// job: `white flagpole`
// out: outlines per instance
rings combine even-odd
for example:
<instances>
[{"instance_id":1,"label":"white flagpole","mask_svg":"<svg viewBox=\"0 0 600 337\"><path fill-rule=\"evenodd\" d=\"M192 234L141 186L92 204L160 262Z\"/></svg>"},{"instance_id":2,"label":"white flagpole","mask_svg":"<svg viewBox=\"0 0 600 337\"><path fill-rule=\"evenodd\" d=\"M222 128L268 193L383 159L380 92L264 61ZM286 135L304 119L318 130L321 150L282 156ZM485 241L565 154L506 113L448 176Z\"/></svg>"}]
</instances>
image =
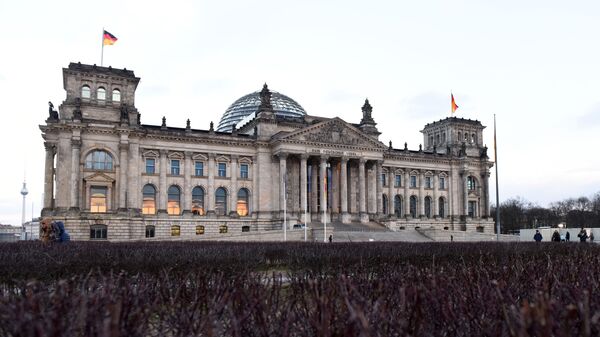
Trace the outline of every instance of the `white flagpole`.
<instances>
[{"instance_id":1,"label":"white flagpole","mask_svg":"<svg viewBox=\"0 0 600 337\"><path fill-rule=\"evenodd\" d=\"M500 227L500 210L499 199L498 168L497 148L496 131L496 117L494 113L494 159L495 163L496 181L496 223L497 237L497 241L499 241Z\"/></svg>"},{"instance_id":2,"label":"white flagpole","mask_svg":"<svg viewBox=\"0 0 600 337\"><path fill-rule=\"evenodd\" d=\"M304 222L304 240L306 243L307 239L307 216L308 200L307 187L308 181L306 181L306 183L303 188L304 188L305 194L305 204L304 209L305 207ZM306 173L307 172L303 173L306 174Z\"/></svg>"},{"instance_id":3,"label":"white flagpole","mask_svg":"<svg viewBox=\"0 0 600 337\"><path fill-rule=\"evenodd\" d=\"M284 187L284 241L287 241L287 211L286 213L287 207L287 172L284 176L284 183L283 181Z\"/></svg>"},{"instance_id":4,"label":"white flagpole","mask_svg":"<svg viewBox=\"0 0 600 337\"><path fill-rule=\"evenodd\" d=\"M103 26L101 37L101 66L103 66L103 55L104 39L104 28Z\"/></svg>"},{"instance_id":5,"label":"white flagpole","mask_svg":"<svg viewBox=\"0 0 600 337\"><path fill-rule=\"evenodd\" d=\"M322 202L323 206L324 205L323 209L324 227L324 241L326 244L327 240L327 236L326 234L327 222L326 214L327 206L327 178L326 180L327 172L327 168L325 171L325 176L323 177L324 183L324 199Z\"/></svg>"}]
</instances>

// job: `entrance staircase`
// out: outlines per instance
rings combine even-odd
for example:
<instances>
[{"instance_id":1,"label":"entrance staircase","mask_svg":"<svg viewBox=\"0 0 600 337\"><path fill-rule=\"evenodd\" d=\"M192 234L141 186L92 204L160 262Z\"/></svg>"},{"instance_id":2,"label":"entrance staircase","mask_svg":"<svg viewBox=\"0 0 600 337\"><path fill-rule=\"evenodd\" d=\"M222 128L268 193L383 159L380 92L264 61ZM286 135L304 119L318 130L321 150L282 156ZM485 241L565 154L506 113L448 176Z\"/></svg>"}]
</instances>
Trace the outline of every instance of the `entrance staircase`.
<instances>
[{"instance_id":1,"label":"entrance staircase","mask_svg":"<svg viewBox=\"0 0 600 337\"><path fill-rule=\"evenodd\" d=\"M430 242L434 240L426 236L415 230L411 230L393 231L378 223L374 222L364 223L354 222L346 224L340 222L326 223L326 229L323 223L313 223L309 224L312 234L313 241L322 242L331 235L334 242L368 242L387 241L410 242Z\"/></svg>"}]
</instances>

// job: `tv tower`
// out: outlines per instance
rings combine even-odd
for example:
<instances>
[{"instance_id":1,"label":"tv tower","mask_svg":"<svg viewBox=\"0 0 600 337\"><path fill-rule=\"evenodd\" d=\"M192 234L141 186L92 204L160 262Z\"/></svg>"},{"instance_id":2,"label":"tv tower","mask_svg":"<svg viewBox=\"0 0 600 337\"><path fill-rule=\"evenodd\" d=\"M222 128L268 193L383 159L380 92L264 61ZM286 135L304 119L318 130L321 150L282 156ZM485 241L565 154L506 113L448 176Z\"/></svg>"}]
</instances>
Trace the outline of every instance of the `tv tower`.
<instances>
[{"instance_id":1,"label":"tv tower","mask_svg":"<svg viewBox=\"0 0 600 337\"><path fill-rule=\"evenodd\" d=\"M23 186L23 187L20 193L21 193L23 197L22 212L22 234L21 239L24 240L26 239L25 217L26 197L27 193L28 195L28 191L26 187L26 183L24 179Z\"/></svg>"}]
</instances>

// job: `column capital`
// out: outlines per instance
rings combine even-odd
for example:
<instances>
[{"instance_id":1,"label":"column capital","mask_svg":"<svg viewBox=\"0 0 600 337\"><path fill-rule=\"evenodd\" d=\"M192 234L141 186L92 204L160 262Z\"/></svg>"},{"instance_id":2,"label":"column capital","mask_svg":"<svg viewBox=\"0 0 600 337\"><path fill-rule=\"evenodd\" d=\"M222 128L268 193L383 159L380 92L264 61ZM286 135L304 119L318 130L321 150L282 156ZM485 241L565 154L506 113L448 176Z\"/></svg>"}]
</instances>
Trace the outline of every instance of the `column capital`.
<instances>
[{"instance_id":1,"label":"column capital","mask_svg":"<svg viewBox=\"0 0 600 337\"><path fill-rule=\"evenodd\" d=\"M82 143L81 139L71 139L71 144L73 148L75 148L80 149L82 144Z\"/></svg>"},{"instance_id":2,"label":"column capital","mask_svg":"<svg viewBox=\"0 0 600 337\"><path fill-rule=\"evenodd\" d=\"M327 161L329 158L329 156L325 155L321 155L320 157L320 161L322 164L327 162Z\"/></svg>"},{"instance_id":3,"label":"column capital","mask_svg":"<svg viewBox=\"0 0 600 337\"><path fill-rule=\"evenodd\" d=\"M167 156L168 154L168 150L164 149L160 149L159 152L161 156Z\"/></svg>"},{"instance_id":4,"label":"column capital","mask_svg":"<svg viewBox=\"0 0 600 337\"><path fill-rule=\"evenodd\" d=\"M308 154L304 153L300 155L300 158L303 160L309 160L307 159L311 156Z\"/></svg>"},{"instance_id":5,"label":"column capital","mask_svg":"<svg viewBox=\"0 0 600 337\"><path fill-rule=\"evenodd\" d=\"M236 161L237 162L239 158L239 156L237 155L232 155L230 156L232 161Z\"/></svg>"},{"instance_id":6,"label":"column capital","mask_svg":"<svg viewBox=\"0 0 600 337\"><path fill-rule=\"evenodd\" d=\"M119 142L119 150L123 152L125 152L129 150L129 145L130 144L121 142L120 144Z\"/></svg>"},{"instance_id":7,"label":"column capital","mask_svg":"<svg viewBox=\"0 0 600 337\"><path fill-rule=\"evenodd\" d=\"M347 156L342 156L340 160L342 164L343 163L347 163L349 159Z\"/></svg>"},{"instance_id":8,"label":"column capital","mask_svg":"<svg viewBox=\"0 0 600 337\"><path fill-rule=\"evenodd\" d=\"M366 159L361 157L360 159L359 157L359 163L362 165L366 164L367 160Z\"/></svg>"},{"instance_id":9,"label":"column capital","mask_svg":"<svg viewBox=\"0 0 600 337\"><path fill-rule=\"evenodd\" d=\"M287 159L287 158L289 154L286 152L280 152L276 154L280 160L284 160Z\"/></svg>"},{"instance_id":10,"label":"column capital","mask_svg":"<svg viewBox=\"0 0 600 337\"><path fill-rule=\"evenodd\" d=\"M193 152L191 151L184 151L184 155L186 159L190 158L191 159L193 155Z\"/></svg>"},{"instance_id":11,"label":"column capital","mask_svg":"<svg viewBox=\"0 0 600 337\"><path fill-rule=\"evenodd\" d=\"M44 142L44 146L47 152L48 151L54 151L55 149L55 143L51 142Z\"/></svg>"},{"instance_id":12,"label":"column capital","mask_svg":"<svg viewBox=\"0 0 600 337\"><path fill-rule=\"evenodd\" d=\"M215 153L208 153L208 158L211 159L215 159L216 155Z\"/></svg>"}]
</instances>

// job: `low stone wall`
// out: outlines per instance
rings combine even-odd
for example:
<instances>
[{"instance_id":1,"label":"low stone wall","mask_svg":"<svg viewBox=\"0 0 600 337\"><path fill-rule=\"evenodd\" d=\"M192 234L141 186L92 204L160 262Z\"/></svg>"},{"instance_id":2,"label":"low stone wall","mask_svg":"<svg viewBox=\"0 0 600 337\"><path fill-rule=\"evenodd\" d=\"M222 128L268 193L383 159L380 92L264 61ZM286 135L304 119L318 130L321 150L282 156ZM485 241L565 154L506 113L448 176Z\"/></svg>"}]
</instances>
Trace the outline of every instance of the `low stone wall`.
<instances>
[{"instance_id":1,"label":"low stone wall","mask_svg":"<svg viewBox=\"0 0 600 337\"><path fill-rule=\"evenodd\" d=\"M465 220L461 220L457 218L422 218L418 219L408 218L403 218L399 219L388 219L380 221L383 225L394 231L422 229L431 229L449 231L458 231L475 232L493 234L494 232L494 223L492 219L474 219L468 218Z\"/></svg>"},{"instance_id":2,"label":"low stone wall","mask_svg":"<svg viewBox=\"0 0 600 337\"><path fill-rule=\"evenodd\" d=\"M481 233L473 231L440 230L436 229L432 229L419 229L418 231L424 235L437 242L472 242L495 241L499 240L503 242L510 242L519 241L519 236L502 234L498 236L492 233Z\"/></svg>"}]
</instances>

